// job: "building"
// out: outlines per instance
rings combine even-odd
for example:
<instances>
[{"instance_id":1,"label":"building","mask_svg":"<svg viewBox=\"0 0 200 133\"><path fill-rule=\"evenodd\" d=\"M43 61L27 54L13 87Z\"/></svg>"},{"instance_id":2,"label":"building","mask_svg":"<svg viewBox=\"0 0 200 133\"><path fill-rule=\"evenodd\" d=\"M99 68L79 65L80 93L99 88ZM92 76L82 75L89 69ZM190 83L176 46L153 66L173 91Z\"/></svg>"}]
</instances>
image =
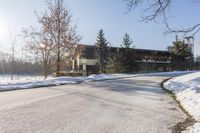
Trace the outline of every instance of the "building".
<instances>
[{"instance_id":1,"label":"building","mask_svg":"<svg viewBox=\"0 0 200 133\"><path fill-rule=\"evenodd\" d=\"M131 48L132 52L133 51L135 58L135 63L136 63L138 67L137 71L142 72L164 71L170 71L171 69L171 54L169 51L155 50L143 49L139 49ZM85 45L79 44L76 49L75 52L74 59L73 57L72 69L75 71L84 71L88 73L86 74L92 74L97 72L98 68L98 58L97 49L95 45ZM113 47L109 47L110 57L115 51L119 51L123 49L125 48Z\"/></svg>"}]
</instances>

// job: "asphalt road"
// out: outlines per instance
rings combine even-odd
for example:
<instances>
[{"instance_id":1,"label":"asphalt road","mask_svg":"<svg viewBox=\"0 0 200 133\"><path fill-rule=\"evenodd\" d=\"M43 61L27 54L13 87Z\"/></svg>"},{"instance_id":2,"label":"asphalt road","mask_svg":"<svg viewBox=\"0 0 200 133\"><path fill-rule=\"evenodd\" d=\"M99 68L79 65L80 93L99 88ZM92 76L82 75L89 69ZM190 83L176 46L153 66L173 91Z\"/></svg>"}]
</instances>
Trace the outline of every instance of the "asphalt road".
<instances>
[{"instance_id":1,"label":"asphalt road","mask_svg":"<svg viewBox=\"0 0 200 133\"><path fill-rule=\"evenodd\" d=\"M185 120L187 116L179 109L176 103L159 85L160 82L167 77L151 76L142 76L144 77L139 77L123 79L83 83L74 85L70 85L33 89L4 92L0 92L0 133L152 133L164 133L171 132L173 127L179 122L181 122Z\"/></svg>"}]
</instances>

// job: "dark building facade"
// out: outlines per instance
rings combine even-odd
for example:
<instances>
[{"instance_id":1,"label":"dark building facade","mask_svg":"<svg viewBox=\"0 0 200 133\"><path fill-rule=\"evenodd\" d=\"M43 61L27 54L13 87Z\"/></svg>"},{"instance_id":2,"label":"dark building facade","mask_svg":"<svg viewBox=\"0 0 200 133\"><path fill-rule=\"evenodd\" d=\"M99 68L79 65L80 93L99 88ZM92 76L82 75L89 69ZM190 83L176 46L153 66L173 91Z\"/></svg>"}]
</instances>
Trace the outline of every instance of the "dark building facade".
<instances>
[{"instance_id":1,"label":"dark building facade","mask_svg":"<svg viewBox=\"0 0 200 133\"><path fill-rule=\"evenodd\" d=\"M172 54L168 51L157 50L141 49L130 48L131 52L135 54L134 55L136 65L133 65L139 67L135 70L138 72L146 72L165 71L170 71L172 70L171 66L172 62L171 63L172 58ZM98 58L97 49L95 45L77 45L77 46L73 60L72 67L73 70L76 71L82 71L84 68L87 72L87 74L97 73L96 72L98 69ZM114 47L110 47L108 48L109 56L113 56L113 53L122 51L125 48Z\"/></svg>"}]
</instances>

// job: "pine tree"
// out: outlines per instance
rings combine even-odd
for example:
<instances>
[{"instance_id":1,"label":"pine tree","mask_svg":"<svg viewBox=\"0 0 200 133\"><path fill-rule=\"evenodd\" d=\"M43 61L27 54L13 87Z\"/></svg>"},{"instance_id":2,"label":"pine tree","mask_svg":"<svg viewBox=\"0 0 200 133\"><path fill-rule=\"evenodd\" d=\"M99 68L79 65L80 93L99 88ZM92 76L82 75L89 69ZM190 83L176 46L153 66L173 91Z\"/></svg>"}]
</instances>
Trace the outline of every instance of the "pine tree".
<instances>
[{"instance_id":1,"label":"pine tree","mask_svg":"<svg viewBox=\"0 0 200 133\"><path fill-rule=\"evenodd\" d=\"M131 48L131 45L133 42L129 34L127 33L126 32L123 38L123 41L121 46L123 49L121 51L121 55L122 53L120 61L122 62L121 65L122 63L123 72L133 72L135 69L135 51L132 49L133 45Z\"/></svg>"},{"instance_id":2,"label":"pine tree","mask_svg":"<svg viewBox=\"0 0 200 133\"><path fill-rule=\"evenodd\" d=\"M173 56L172 60L173 68L176 70L182 70L191 69L192 66L190 65L193 64L194 59L193 58L192 50L188 43L185 43L185 41L181 41L177 39L176 40L173 44L173 51L172 49Z\"/></svg>"},{"instance_id":3,"label":"pine tree","mask_svg":"<svg viewBox=\"0 0 200 133\"><path fill-rule=\"evenodd\" d=\"M105 35L103 31L103 29L101 29L98 34L96 42L97 51L99 59L100 71L100 73L105 73L105 67L107 63L108 57L108 42L105 37Z\"/></svg>"},{"instance_id":4,"label":"pine tree","mask_svg":"<svg viewBox=\"0 0 200 133\"><path fill-rule=\"evenodd\" d=\"M188 44L183 41L175 41L174 44L173 48L173 52L174 54L182 57L185 58L189 56L191 56L192 53L191 48Z\"/></svg>"},{"instance_id":5,"label":"pine tree","mask_svg":"<svg viewBox=\"0 0 200 133\"><path fill-rule=\"evenodd\" d=\"M123 38L123 41L121 47L126 48L130 48L132 43L133 43L133 42L129 34L127 33L126 32Z\"/></svg>"}]
</instances>

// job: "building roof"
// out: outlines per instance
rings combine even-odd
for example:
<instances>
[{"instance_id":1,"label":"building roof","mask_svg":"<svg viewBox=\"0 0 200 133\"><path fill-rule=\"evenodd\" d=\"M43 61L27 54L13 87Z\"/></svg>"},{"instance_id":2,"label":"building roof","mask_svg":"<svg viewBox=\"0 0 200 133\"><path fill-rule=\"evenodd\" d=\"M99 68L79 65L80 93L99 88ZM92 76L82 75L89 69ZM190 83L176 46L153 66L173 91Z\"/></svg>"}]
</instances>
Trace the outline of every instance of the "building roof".
<instances>
[{"instance_id":1,"label":"building roof","mask_svg":"<svg viewBox=\"0 0 200 133\"><path fill-rule=\"evenodd\" d=\"M84 55L89 58L92 57L97 56L96 53L97 55L96 50L96 46L94 45L88 45L82 44L78 44L77 47L77 51L78 49L79 53L82 48L82 52L85 51L84 53L87 53L87 55ZM130 48L131 49L135 51L137 53L153 53L166 54L170 54L170 52L166 50L158 50L146 49ZM116 49L117 50L124 49L126 48L116 47L109 47L114 50Z\"/></svg>"}]
</instances>

